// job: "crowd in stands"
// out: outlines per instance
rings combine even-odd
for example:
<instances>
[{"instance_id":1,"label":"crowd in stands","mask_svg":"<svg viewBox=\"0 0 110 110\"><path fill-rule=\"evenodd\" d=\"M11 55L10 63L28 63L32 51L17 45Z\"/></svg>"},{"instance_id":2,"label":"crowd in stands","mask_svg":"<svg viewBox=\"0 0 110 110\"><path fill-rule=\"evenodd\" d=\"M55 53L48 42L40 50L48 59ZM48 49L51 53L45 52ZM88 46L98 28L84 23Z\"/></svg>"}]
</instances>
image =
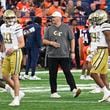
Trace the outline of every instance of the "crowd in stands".
<instances>
[{"instance_id":1,"label":"crowd in stands","mask_svg":"<svg viewBox=\"0 0 110 110\"><path fill-rule=\"evenodd\" d=\"M71 19L73 19L73 18L77 20L77 24L78 28L83 27L87 24L87 19L89 15L93 12L98 9L103 9L110 13L110 0L0 0L1 1L0 10L0 19L1 19L3 14L6 9L12 9L16 14L18 18L19 23L23 25L31 18L33 21L35 17L43 18L42 19L42 39L44 35L45 26L46 27L51 24L51 20L50 18L51 14L55 11L60 11L63 17L63 22L64 22L69 24ZM1 24L1 20L0 20L0 24Z\"/></svg>"},{"instance_id":2,"label":"crowd in stands","mask_svg":"<svg viewBox=\"0 0 110 110\"><path fill-rule=\"evenodd\" d=\"M10 9L14 10L19 18L23 18L19 20L22 24L30 17L35 17L33 16L42 17L43 23L44 24L45 24L47 19L53 12L57 10L58 11L62 13L63 17L63 21L67 23L68 23L71 18L76 18L78 22L79 25L85 25L87 19L90 13L95 11L97 9L105 9L109 14L110 10L110 1L108 0L1 0L0 15L0 16L2 15L4 10L9 9ZM2 8L3 5L3 10Z\"/></svg>"}]
</instances>

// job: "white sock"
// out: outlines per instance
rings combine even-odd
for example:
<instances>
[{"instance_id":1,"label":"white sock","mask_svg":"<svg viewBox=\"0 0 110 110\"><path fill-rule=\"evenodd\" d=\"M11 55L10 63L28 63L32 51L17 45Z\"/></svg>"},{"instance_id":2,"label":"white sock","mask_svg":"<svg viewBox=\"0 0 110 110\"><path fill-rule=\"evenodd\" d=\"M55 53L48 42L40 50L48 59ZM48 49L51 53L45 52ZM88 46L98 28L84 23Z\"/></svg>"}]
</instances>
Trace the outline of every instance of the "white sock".
<instances>
[{"instance_id":1,"label":"white sock","mask_svg":"<svg viewBox=\"0 0 110 110\"><path fill-rule=\"evenodd\" d=\"M20 89L19 94L19 95L23 93Z\"/></svg>"},{"instance_id":2,"label":"white sock","mask_svg":"<svg viewBox=\"0 0 110 110\"><path fill-rule=\"evenodd\" d=\"M15 96L14 99L19 100L19 96Z\"/></svg>"},{"instance_id":3,"label":"white sock","mask_svg":"<svg viewBox=\"0 0 110 110\"><path fill-rule=\"evenodd\" d=\"M11 88L7 83L5 86L6 91L9 92L10 87Z\"/></svg>"},{"instance_id":4,"label":"white sock","mask_svg":"<svg viewBox=\"0 0 110 110\"><path fill-rule=\"evenodd\" d=\"M7 91L8 86L6 83L5 88Z\"/></svg>"},{"instance_id":5,"label":"white sock","mask_svg":"<svg viewBox=\"0 0 110 110\"><path fill-rule=\"evenodd\" d=\"M105 85L102 89L104 93L105 94L109 92L109 91L106 87Z\"/></svg>"}]
</instances>

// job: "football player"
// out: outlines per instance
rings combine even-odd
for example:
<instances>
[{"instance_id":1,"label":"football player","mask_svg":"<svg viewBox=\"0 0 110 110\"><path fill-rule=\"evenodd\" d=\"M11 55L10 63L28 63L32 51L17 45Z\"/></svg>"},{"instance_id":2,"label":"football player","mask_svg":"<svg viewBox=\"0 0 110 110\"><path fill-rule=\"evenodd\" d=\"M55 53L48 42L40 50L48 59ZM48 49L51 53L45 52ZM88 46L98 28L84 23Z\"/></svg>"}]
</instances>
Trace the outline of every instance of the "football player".
<instances>
[{"instance_id":1,"label":"football player","mask_svg":"<svg viewBox=\"0 0 110 110\"><path fill-rule=\"evenodd\" d=\"M5 22L5 23L1 25L1 34L3 38L3 42L5 47L4 52L5 52L5 56L3 61L2 68L3 79L6 80L7 83L13 88L14 92L14 100L8 105L13 106L18 106L20 105L20 101L21 99L25 94L19 90L20 86L19 78L20 66L21 68L22 54L21 49L24 45L24 40L23 33L21 25L17 23L17 18L14 12L15 11L10 10L6 10L4 13L3 18Z\"/></svg>"},{"instance_id":2,"label":"football player","mask_svg":"<svg viewBox=\"0 0 110 110\"><path fill-rule=\"evenodd\" d=\"M89 69L90 71L91 67L91 62L94 55L96 54L97 50L97 44L96 39L98 34L97 34L99 30L100 26L96 24L96 20L95 22L96 17L95 13L91 13L88 19L90 23L89 32L91 37L91 41L89 51L89 53L86 59L87 65L87 66ZM101 89L97 84L94 89L88 92L93 93L100 93L101 91Z\"/></svg>"},{"instance_id":3,"label":"football player","mask_svg":"<svg viewBox=\"0 0 110 110\"><path fill-rule=\"evenodd\" d=\"M100 100L99 101L99 102L106 101L109 99L110 95L108 80L107 74L108 64L108 50L110 47L110 25L108 21L108 17L107 13L103 10L97 10L95 13L95 19L96 25L100 26L95 30L97 30L96 35L97 36L94 36L96 44L97 44L97 52L93 55L91 55L92 61L91 59L91 64L92 64L90 72L91 76L99 87L103 90L102 91L104 94L103 98Z\"/></svg>"}]
</instances>

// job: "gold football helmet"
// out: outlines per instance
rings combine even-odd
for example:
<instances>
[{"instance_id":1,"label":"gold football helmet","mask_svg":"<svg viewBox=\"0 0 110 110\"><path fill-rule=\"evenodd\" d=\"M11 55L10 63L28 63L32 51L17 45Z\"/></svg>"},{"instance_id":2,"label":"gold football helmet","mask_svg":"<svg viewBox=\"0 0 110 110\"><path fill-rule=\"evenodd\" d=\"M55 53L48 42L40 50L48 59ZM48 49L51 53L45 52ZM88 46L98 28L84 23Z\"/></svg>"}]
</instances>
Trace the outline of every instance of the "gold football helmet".
<instances>
[{"instance_id":1,"label":"gold football helmet","mask_svg":"<svg viewBox=\"0 0 110 110\"><path fill-rule=\"evenodd\" d=\"M97 19L96 20L97 24L101 24L108 20L108 16L106 12L103 10L96 10L95 13L95 15Z\"/></svg>"},{"instance_id":2,"label":"gold football helmet","mask_svg":"<svg viewBox=\"0 0 110 110\"><path fill-rule=\"evenodd\" d=\"M4 13L3 18L5 22L7 25L7 26L11 26L15 24L17 21L17 17L14 11L12 10L6 10Z\"/></svg>"},{"instance_id":3,"label":"gold football helmet","mask_svg":"<svg viewBox=\"0 0 110 110\"><path fill-rule=\"evenodd\" d=\"M91 21L93 17L93 14L95 13L91 13L88 18L88 20L90 20Z\"/></svg>"},{"instance_id":4,"label":"gold football helmet","mask_svg":"<svg viewBox=\"0 0 110 110\"><path fill-rule=\"evenodd\" d=\"M89 22L92 22L93 20L93 14L95 13L91 13L88 18Z\"/></svg>"},{"instance_id":5,"label":"gold football helmet","mask_svg":"<svg viewBox=\"0 0 110 110\"><path fill-rule=\"evenodd\" d=\"M91 13L88 18L89 21L91 25L95 25L96 24L96 20L97 18L95 13Z\"/></svg>"}]
</instances>

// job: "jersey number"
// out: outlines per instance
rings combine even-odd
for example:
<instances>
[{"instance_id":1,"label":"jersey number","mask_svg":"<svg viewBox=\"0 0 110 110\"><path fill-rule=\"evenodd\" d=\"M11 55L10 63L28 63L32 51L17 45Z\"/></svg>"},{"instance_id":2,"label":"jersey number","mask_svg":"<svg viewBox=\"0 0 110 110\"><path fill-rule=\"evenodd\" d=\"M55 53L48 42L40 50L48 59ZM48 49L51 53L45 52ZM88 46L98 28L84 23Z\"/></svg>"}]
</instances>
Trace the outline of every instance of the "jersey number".
<instances>
[{"instance_id":1,"label":"jersey number","mask_svg":"<svg viewBox=\"0 0 110 110\"><path fill-rule=\"evenodd\" d=\"M4 42L10 44L12 43L11 33L4 33Z\"/></svg>"}]
</instances>

